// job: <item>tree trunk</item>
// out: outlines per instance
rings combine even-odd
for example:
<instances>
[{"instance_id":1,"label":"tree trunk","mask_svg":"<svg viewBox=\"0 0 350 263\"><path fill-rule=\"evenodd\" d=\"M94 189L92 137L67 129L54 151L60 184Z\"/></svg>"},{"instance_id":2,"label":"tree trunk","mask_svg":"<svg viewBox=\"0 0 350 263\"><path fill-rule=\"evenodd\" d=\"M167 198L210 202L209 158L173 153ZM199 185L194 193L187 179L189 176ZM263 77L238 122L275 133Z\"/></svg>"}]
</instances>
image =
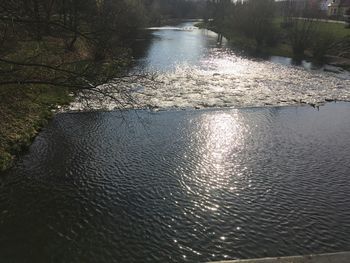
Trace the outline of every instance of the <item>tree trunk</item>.
<instances>
[{"instance_id":1,"label":"tree trunk","mask_svg":"<svg viewBox=\"0 0 350 263\"><path fill-rule=\"evenodd\" d=\"M34 0L33 2L34 6L33 11L34 11L34 15L36 31L36 37L39 42L42 38L41 21L39 6L38 0Z\"/></svg>"}]
</instances>

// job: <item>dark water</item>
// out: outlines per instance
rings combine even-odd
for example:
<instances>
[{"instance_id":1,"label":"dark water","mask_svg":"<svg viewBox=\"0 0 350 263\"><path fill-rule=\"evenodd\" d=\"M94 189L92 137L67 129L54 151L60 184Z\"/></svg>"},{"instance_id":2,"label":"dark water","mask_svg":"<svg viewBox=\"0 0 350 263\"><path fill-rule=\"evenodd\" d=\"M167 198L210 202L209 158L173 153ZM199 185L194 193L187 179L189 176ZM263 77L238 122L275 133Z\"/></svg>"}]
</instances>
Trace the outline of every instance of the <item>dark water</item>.
<instances>
[{"instance_id":1,"label":"dark water","mask_svg":"<svg viewBox=\"0 0 350 263\"><path fill-rule=\"evenodd\" d=\"M325 105L318 110L308 107L260 108L216 110L148 112L140 111L97 113L58 114L35 140L28 153L19 160L14 168L0 178L0 262L200 262L212 260L289 255L350 250L350 104L339 103Z\"/></svg>"}]
</instances>

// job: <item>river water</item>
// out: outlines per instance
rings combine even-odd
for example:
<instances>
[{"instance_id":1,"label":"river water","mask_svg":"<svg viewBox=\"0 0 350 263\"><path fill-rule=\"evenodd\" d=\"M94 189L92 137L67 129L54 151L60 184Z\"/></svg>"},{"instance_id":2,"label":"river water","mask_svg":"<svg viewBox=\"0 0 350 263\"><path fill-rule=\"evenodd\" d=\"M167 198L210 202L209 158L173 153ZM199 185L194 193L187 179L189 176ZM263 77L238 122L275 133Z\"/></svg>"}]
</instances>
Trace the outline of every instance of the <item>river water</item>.
<instances>
[{"instance_id":1,"label":"river water","mask_svg":"<svg viewBox=\"0 0 350 263\"><path fill-rule=\"evenodd\" d=\"M296 106L230 109L170 110L164 111L138 110L103 112L59 113L37 137L27 153L21 156L13 168L0 177L0 262L202 262L227 259L290 255L350 250L350 103L327 103L318 110L308 106ZM176 61L184 61L179 44L173 46L179 50L168 68L161 64L152 64L150 58L158 53L152 53L152 43L144 59L138 61L137 67L154 67L167 72L178 69ZM339 78L335 75L269 62L250 61L262 65L273 65L310 76L318 73L326 84ZM201 59L201 55L188 51L188 57ZM195 32L174 30L173 34L193 34ZM169 46L159 37L153 44ZM162 29L153 34L166 34Z\"/></svg>"},{"instance_id":2,"label":"river water","mask_svg":"<svg viewBox=\"0 0 350 263\"><path fill-rule=\"evenodd\" d=\"M331 66L316 68L310 63L304 61L299 65L294 65L292 59L281 57L272 57L265 59L254 58L240 55L224 40L222 44L217 44L217 35L211 31L198 29L193 26L194 22L186 22L173 27L149 28L150 37L140 41L134 46L137 51L135 55L136 61L133 73L146 72L152 74L152 79L144 78L132 78L117 83L114 87L115 91L124 90L124 96L118 96L117 102L104 99L103 101L90 99L88 106L96 109L105 108L110 110L116 108L150 108L154 109L185 108L228 107L240 107L273 105L277 106L286 105L293 105L302 103L321 104L328 100L350 100L350 73ZM84 108L86 103L85 98L72 103L70 110L78 110Z\"/></svg>"}]
</instances>

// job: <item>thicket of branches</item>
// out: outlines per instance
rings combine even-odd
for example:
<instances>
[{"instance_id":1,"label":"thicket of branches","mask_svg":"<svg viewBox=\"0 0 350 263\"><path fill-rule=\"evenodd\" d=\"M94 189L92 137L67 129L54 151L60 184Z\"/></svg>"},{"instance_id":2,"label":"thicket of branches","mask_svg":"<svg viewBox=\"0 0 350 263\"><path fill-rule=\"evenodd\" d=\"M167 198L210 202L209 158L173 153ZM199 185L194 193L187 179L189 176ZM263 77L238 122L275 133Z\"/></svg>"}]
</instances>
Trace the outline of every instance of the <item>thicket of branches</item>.
<instances>
[{"instance_id":1,"label":"thicket of branches","mask_svg":"<svg viewBox=\"0 0 350 263\"><path fill-rule=\"evenodd\" d=\"M296 58L302 58L307 50L312 53L314 58L318 60L324 60L326 54L342 55L350 53L350 43L349 38L339 39L333 36L333 32L322 29L317 19L323 18L324 14L320 10L317 1L313 2L304 2L293 0L285 1L263 0L248 0L242 1L220 0L210 0L208 4L213 20L212 24L217 32L226 35L236 37L243 36L254 41L254 46L256 50L260 50L264 46L270 47L283 41L289 43ZM278 20L282 17L282 21Z\"/></svg>"},{"instance_id":2,"label":"thicket of branches","mask_svg":"<svg viewBox=\"0 0 350 263\"><path fill-rule=\"evenodd\" d=\"M126 51L123 47L125 40L145 21L144 8L140 0L13 0L9 0L0 2L0 85L21 84L52 85L86 89L100 85L117 76L123 63L127 63Z\"/></svg>"},{"instance_id":3,"label":"thicket of branches","mask_svg":"<svg viewBox=\"0 0 350 263\"><path fill-rule=\"evenodd\" d=\"M236 34L237 33L245 36L254 40L258 49L267 42L269 42L273 36L273 28L272 24L275 16L275 0L251 0L241 1L219 0L214 0L209 2L210 9L213 10L212 13L214 19L213 23L220 33Z\"/></svg>"},{"instance_id":4,"label":"thicket of branches","mask_svg":"<svg viewBox=\"0 0 350 263\"><path fill-rule=\"evenodd\" d=\"M129 63L130 56L129 43L140 27L160 23L162 19L171 18L193 17L198 16L201 4L185 0L8 0L0 2L0 85L42 85L61 86L70 88L75 92L88 89L93 90L102 84L109 83L119 77L124 76L125 65Z\"/></svg>"},{"instance_id":5,"label":"thicket of branches","mask_svg":"<svg viewBox=\"0 0 350 263\"><path fill-rule=\"evenodd\" d=\"M315 6L316 2L311 2L304 5L298 6L294 0L290 0L283 3L283 18L282 27L286 29L288 39L292 47L294 56L297 58L302 58L307 50L311 52L315 60L319 62L324 62L326 55L349 56L350 52L350 35L342 39L336 37L334 33L330 30L324 30L324 29L318 19L324 18L325 14L321 12L318 6Z\"/></svg>"},{"instance_id":6,"label":"thicket of branches","mask_svg":"<svg viewBox=\"0 0 350 263\"><path fill-rule=\"evenodd\" d=\"M159 24L162 20L172 18L196 18L209 17L209 15L206 15L208 11L207 8L206 1L201 1L179 0L144 0L144 4L148 14L149 19L151 23Z\"/></svg>"}]
</instances>

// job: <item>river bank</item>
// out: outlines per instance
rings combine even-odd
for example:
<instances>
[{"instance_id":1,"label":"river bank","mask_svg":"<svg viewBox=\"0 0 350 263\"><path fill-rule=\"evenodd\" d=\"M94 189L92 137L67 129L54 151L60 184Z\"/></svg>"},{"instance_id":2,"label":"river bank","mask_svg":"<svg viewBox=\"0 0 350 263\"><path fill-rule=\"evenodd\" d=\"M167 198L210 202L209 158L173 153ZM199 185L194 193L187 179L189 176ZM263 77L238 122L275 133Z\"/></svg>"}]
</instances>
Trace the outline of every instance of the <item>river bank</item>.
<instances>
[{"instance_id":1,"label":"river bank","mask_svg":"<svg viewBox=\"0 0 350 263\"><path fill-rule=\"evenodd\" d=\"M29 147L32 141L41 129L53 115L54 111L60 106L69 104L72 99L68 89L48 86L29 86L23 87L19 85L12 85L10 86L4 86L0 87L0 111L1 115L0 138L0 172L5 170L11 166L16 156Z\"/></svg>"},{"instance_id":2,"label":"river bank","mask_svg":"<svg viewBox=\"0 0 350 263\"><path fill-rule=\"evenodd\" d=\"M320 254L316 255L296 256L287 257L269 258L254 259L240 260L225 261L215 262L218 263L292 263L344 263L348 263L350 260L350 252L337 252L339 253Z\"/></svg>"},{"instance_id":3,"label":"river bank","mask_svg":"<svg viewBox=\"0 0 350 263\"><path fill-rule=\"evenodd\" d=\"M39 57L42 62L44 59L48 66L42 66L42 64L27 64L35 66L26 68L21 68L22 71L14 71L14 74L20 74L21 78L26 79L26 75L32 78L33 74L37 74L38 84L28 84L20 83L16 84L0 85L0 173L12 166L16 157L26 150L39 132L59 109L70 104L79 90L79 87L74 86L74 78L72 81L72 87L62 86L56 84L52 85L40 83L41 76L53 74L58 81L61 77L65 77L65 71L70 72L71 67L80 67L84 60L88 59L89 48L83 39L78 39L76 47L73 51L64 51L63 42L58 38L47 37L38 43L32 42L24 42L15 49L9 52L8 58L16 61L22 56L33 56L32 63L35 63L35 59ZM118 72L128 68L131 62L131 55L128 49L122 48L117 49L120 54L120 60L113 64ZM48 72L44 70L52 66L63 64L63 60L69 66L66 68L59 68L54 72ZM32 67L40 67L42 71L36 72Z\"/></svg>"},{"instance_id":4,"label":"river bank","mask_svg":"<svg viewBox=\"0 0 350 263\"><path fill-rule=\"evenodd\" d=\"M130 96L125 97L120 94L117 99L124 107L115 101L95 99L89 100L89 106L96 110L103 109L112 110L130 108L159 110L180 109L225 108L301 105L308 104L316 107L330 101L350 101L350 73L340 68L327 65L321 67L307 61L303 61L297 66L291 58L274 56L264 57L248 56L236 50L224 39L221 45L217 44L218 35L212 31L199 29L194 26L194 22L186 21L176 25L150 28L147 32L148 36L135 47L136 54L133 72L147 72L152 78L134 78L130 77L118 82L110 88L127 91ZM69 107L70 111L84 111L84 100L77 99Z\"/></svg>"},{"instance_id":5,"label":"river bank","mask_svg":"<svg viewBox=\"0 0 350 263\"><path fill-rule=\"evenodd\" d=\"M133 72L146 72L150 73L151 78L124 78L115 86L111 86L112 89L125 91L128 96L122 93L118 94L117 100L102 99L93 95L87 102L85 96L72 97L72 89L44 86L33 86L18 85L2 87L3 91L0 102L1 116L5 124L0 131L1 135L0 156L1 170L9 167L16 155L29 144L43 125L59 105L70 105L66 108L70 111L84 111L86 102L92 110L110 110L130 108L146 108L155 110L168 109L234 108L269 106L281 106L309 104L316 107L330 101L350 101L349 87L350 79L348 72L337 69L314 70L307 66L295 66L286 58L275 58L268 60L256 59L242 56L228 45L217 46L217 35L211 31L199 30L193 27L194 22L185 22L173 27L162 27L142 32L150 35L143 41L137 41L138 46L133 47L135 56ZM77 56L82 56L86 53L83 45L78 45ZM14 90L15 95L7 94L9 90ZM120 63L121 67L128 67L127 63Z\"/></svg>"},{"instance_id":6,"label":"river bank","mask_svg":"<svg viewBox=\"0 0 350 263\"><path fill-rule=\"evenodd\" d=\"M201 29L207 29L223 35L230 43L234 47L249 54L267 56L280 56L293 58L294 57L293 49L286 36L285 28L282 27L282 18L276 18L273 24L275 33L277 31L276 43L269 45L261 46L257 51L257 46L255 40L228 29L229 28L218 29L212 21L195 23L195 26ZM311 50L305 50L304 57L296 59L299 61L305 59L313 61L317 64L327 63L331 65L340 67L346 70L350 70L350 59L349 54L346 56L340 56L333 53L327 54L321 58L316 58ZM336 39L341 39L350 36L350 29L345 28L343 24L332 23L321 21L316 21L320 34L327 34L327 32L332 35Z\"/></svg>"}]
</instances>

